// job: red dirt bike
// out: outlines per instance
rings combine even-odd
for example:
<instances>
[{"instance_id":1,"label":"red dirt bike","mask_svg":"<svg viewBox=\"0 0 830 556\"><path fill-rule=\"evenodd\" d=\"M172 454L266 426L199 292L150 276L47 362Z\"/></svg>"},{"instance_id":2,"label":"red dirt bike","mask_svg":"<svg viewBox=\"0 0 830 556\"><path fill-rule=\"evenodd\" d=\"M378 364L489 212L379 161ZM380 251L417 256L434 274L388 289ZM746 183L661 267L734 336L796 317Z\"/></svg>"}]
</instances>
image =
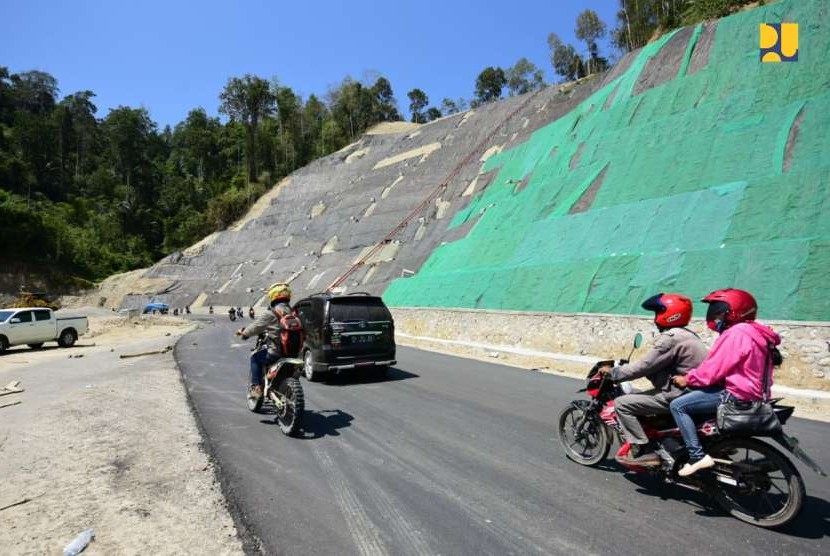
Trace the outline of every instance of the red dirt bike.
<instances>
[{"instance_id":1,"label":"red dirt bike","mask_svg":"<svg viewBox=\"0 0 830 556\"><path fill-rule=\"evenodd\" d=\"M705 451L717 462L714 467L684 478L676 473L689 459L679 429L670 414L640 418L648 438L656 445L662 463L656 467L643 467L619 462L632 471L657 475L665 481L700 491L712 497L721 507L739 520L765 528L782 527L795 519L802 507L806 494L801 475L785 454L774 446L755 437L719 434L714 415L704 416L698 420L698 434ZM615 411L614 399L628 392L599 372L599 367L615 362L602 360L592 368L587 377L587 386L579 392L587 392L590 399L574 400L559 416L559 439L567 457L577 463L587 466L596 466L608 456L614 436L621 446L616 455L617 460L629 453L630 443L624 441ZM798 445L798 439L782 433L772 439L820 475L827 476ZM794 407L777 405L780 399L773 399L775 411L782 426L794 412ZM634 350L641 345L642 336L638 333L634 341Z\"/></svg>"}]
</instances>

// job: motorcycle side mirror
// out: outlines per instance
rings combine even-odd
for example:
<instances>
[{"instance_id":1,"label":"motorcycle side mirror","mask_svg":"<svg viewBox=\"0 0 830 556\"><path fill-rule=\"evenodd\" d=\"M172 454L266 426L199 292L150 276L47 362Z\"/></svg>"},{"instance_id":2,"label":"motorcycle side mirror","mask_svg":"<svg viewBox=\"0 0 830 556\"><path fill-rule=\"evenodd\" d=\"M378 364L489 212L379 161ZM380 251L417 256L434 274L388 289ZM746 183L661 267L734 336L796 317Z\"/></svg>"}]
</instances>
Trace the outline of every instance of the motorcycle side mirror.
<instances>
[{"instance_id":1,"label":"motorcycle side mirror","mask_svg":"<svg viewBox=\"0 0 830 556\"><path fill-rule=\"evenodd\" d=\"M638 332L635 336L634 338L633 345L632 349L626 361L630 360L632 355L635 350L639 348L642 344L643 338L642 334Z\"/></svg>"}]
</instances>

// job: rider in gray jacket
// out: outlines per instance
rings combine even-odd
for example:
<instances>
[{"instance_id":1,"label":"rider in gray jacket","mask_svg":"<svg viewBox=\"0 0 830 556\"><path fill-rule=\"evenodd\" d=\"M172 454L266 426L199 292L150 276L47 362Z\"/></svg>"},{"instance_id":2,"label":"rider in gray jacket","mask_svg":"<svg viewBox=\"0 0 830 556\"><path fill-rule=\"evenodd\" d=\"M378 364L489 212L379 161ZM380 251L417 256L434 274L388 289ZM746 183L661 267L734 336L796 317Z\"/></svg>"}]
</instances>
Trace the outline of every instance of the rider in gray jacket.
<instances>
[{"instance_id":1,"label":"rider in gray jacket","mask_svg":"<svg viewBox=\"0 0 830 556\"><path fill-rule=\"evenodd\" d=\"M239 329L236 333L244 339L256 336L263 333L269 336L276 334L272 329L279 328L281 318L291 313L291 309L289 305L291 295L291 291L288 285L283 283L278 283L271 286L268 290L270 309L263 312L250 326ZM251 355L250 362L250 397L257 398L262 396L263 375L264 369L267 365L276 361L280 358L279 348L280 344L279 339L275 337L270 337L266 343L267 349L258 350Z\"/></svg>"},{"instance_id":2,"label":"rider in gray jacket","mask_svg":"<svg viewBox=\"0 0 830 556\"><path fill-rule=\"evenodd\" d=\"M646 300L641 307L655 312L655 323L660 331L650 351L638 362L612 367L605 367L600 370L617 383L643 377L648 378L653 388L647 391L620 396L614 401L617 417L625 439L631 443L631 449L623 459L623 463L635 463L639 465L659 465L660 460L656 453L648 450L649 441L637 416L668 414L670 402L685 392L672 384L671 377L677 374L685 374L699 365L707 356L707 348L700 338L693 332L684 327L691 321L692 303L688 297L678 294L658 294Z\"/></svg>"}]
</instances>

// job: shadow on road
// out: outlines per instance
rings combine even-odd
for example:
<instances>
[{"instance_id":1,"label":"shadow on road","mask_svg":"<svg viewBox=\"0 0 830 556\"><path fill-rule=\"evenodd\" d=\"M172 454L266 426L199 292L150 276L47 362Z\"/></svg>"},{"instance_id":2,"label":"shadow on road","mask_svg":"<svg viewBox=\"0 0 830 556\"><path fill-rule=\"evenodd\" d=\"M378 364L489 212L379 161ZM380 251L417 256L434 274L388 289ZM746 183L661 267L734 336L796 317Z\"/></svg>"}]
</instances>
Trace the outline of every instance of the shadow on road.
<instances>
[{"instance_id":1,"label":"shadow on road","mask_svg":"<svg viewBox=\"0 0 830 556\"><path fill-rule=\"evenodd\" d=\"M69 350L80 348L94 347L96 344L87 344L79 343L69 348L64 348L57 345L42 346L37 348L31 348L26 345L21 345L10 347L3 351L0 351L0 357L6 355L21 354L53 351L62 350L68 350L67 353L72 353Z\"/></svg>"},{"instance_id":2,"label":"shadow on road","mask_svg":"<svg viewBox=\"0 0 830 556\"><path fill-rule=\"evenodd\" d=\"M675 500L697 508L695 514L708 517L727 517L734 519L725 511L710 497L702 493L687 489L678 485L668 484L657 478L639 474L627 473L624 477L637 486L637 493L655 497L665 500ZM795 521L783 528L771 531L791 536L809 539L819 539L830 536L830 502L811 496L807 496L800 514Z\"/></svg>"},{"instance_id":3,"label":"shadow on road","mask_svg":"<svg viewBox=\"0 0 830 556\"><path fill-rule=\"evenodd\" d=\"M350 386L362 384L369 384L404 380L419 377L419 375L393 367L390 367L385 374L378 374L373 369L357 370L350 373L334 374L327 376L324 380L324 384L335 386Z\"/></svg>"},{"instance_id":4,"label":"shadow on road","mask_svg":"<svg viewBox=\"0 0 830 556\"><path fill-rule=\"evenodd\" d=\"M339 409L337 410L322 410L315 412L306 410L304 414L302 432L302 436L296 437L302 440L311 440L321 438L327 436L340 436L339 429L350 427L351 421L355 418L350 414ZM274 415L274 419L261 419L260 423L271 425L277 425L276 414L276 409L272 406L265 406L262 411L262 415Z\"/></svg>"},{"instance_id":5,"label":"shadow on road","mask_svg":"<svg viewBox=\"0 0 830 556\"><path fill-rule=\"evenodd\" d=\"M818 539L830 536L830 502L808 495L805 500L804 506L798 518L792 523L778 531L781 533L797 537L811 539Z\"/></svg>"},{"instance_id":6,"label":"shadow on road","mask_svg":"<svg viewBox=\"0 0 830 556\"><path fill-rule=\"evenodd\" d=\"M660 478L636 473L626 473L624 477L638 487L636 493L659 498L663 500L674 500L698 508L697 514L712 517L718 516L723 517L729 515L721 508L707 495L678 485L663 482Z\"/></svg>"},{"instance_id":7,"label":"shadow on road","mask_svg":"<svg viewBox=\"0 0 830 556\"><path fill-rule=\"evenodd\" d=\"M350 427L354 417L350 414L339 409L337 410L323 410L315 412L306 411L304 419L303 434L300 438L306 440L316 439L326 436L340 436L339 429Z\"/></svg>"}]
</instances>

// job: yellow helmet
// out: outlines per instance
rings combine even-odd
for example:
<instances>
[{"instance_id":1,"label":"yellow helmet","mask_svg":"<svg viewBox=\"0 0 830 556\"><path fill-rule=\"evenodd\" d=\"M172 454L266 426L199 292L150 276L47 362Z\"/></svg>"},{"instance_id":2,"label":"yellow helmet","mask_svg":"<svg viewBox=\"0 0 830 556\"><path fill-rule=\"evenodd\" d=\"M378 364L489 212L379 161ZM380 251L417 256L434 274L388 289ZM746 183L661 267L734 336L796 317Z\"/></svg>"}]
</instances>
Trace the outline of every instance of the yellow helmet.
<instances>
[{"instance_id":1,"label":"yellow helmet","mask_svg":"<svg viewBox=\"0 0 830 556\"><path fill-rule=\"evenodd\" d=\"M291 295L291 290L288 284L284 283L274 283L268 289L269 304L273 305L279 301L286 302L290 301Z\"/></svg>"}]
</instances>

